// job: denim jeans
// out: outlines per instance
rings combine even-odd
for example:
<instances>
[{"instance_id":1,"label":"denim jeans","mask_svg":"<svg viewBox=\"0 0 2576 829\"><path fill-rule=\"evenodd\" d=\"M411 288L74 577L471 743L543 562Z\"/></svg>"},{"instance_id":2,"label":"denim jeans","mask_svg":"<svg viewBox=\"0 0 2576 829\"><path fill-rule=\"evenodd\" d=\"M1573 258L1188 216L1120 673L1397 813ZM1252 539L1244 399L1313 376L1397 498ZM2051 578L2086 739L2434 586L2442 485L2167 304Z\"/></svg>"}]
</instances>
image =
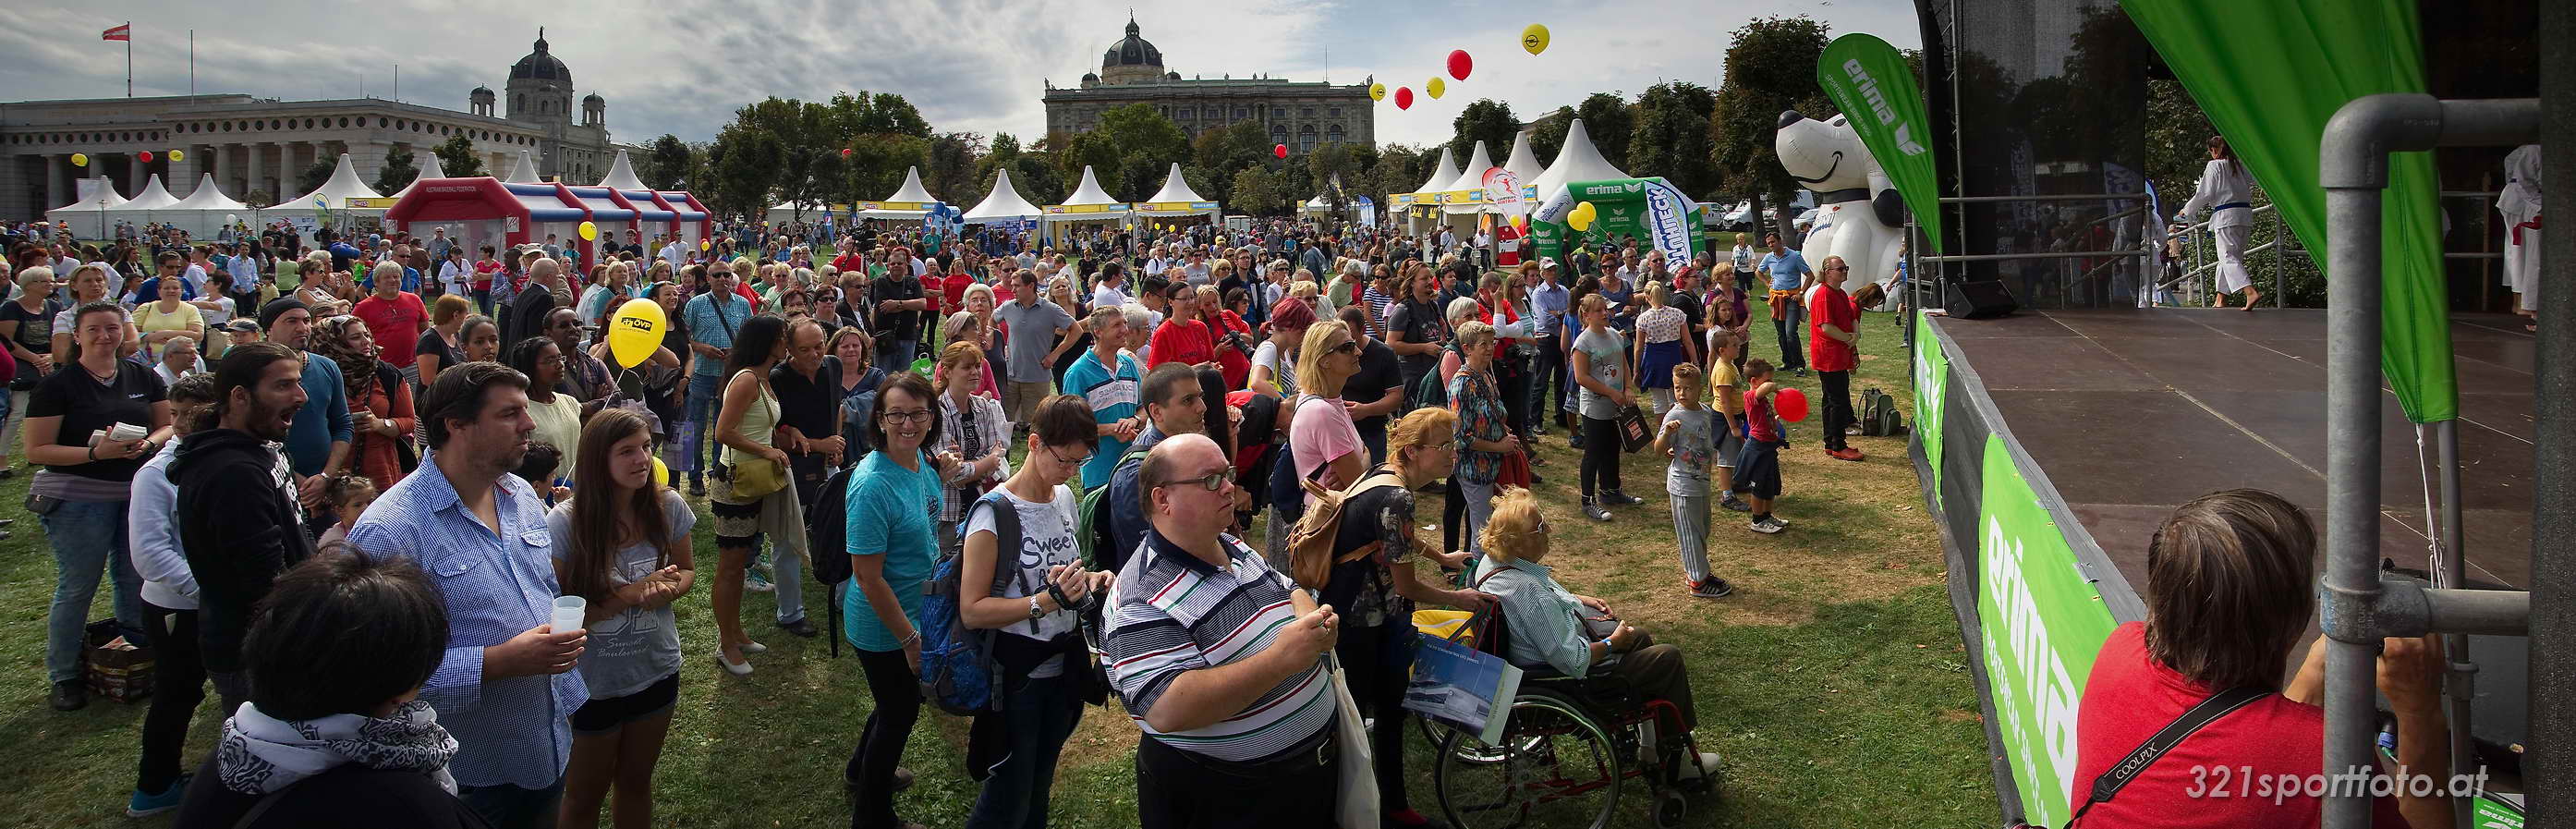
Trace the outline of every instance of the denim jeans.
<instances>
[{"instance_id":1,"label":"denim jeans","mask_svg":"<svg viewBox=\"0 0 2576 829\"><path fill-rule=\"evenodd\" d=\"M965 825L969 829L1041 829L1047 824L1050 793L1061 749L1081 718L1083 703L1072 695L1068 680L1061 676L1032 679L1008 696L1003 716L1009 753L986 780Z\"/></svg>"},{"instance_id":2,"label":"denim jeans","mask_svg":"<svg viewBox=\"0 0 2576 829\"><path fill-rule=\"evenodd\" d=\"M57 563L57 581L50 610L46 661L50 682L80 679L84 629L103 567L112 574L114 614L122 627L137 634L144 629L144 610L139 595L141 579L133 568L128 549L125 500L98 502L63 502L41 519Z\"/></svg>"},{"instance_id":3,"label":"denim jeans","mask_svg":"<svg viewBox=\"0 0 2576 829\"><path fill-rule=\"evenodd\" d=\"M1782 361L1778 368L1787 369L1804 368L1807 364L1804 347L1801 342L1801 336L1806 329L1806 311L1802 304L1792 302L1784 316L1773 320L1782 355Z\"/></svg>"},{"instance_id":4,"label":"denim jeans","mask_svg":"<svg viewBox=\"0 0 2576 829\"><path fill-rule=\"evenodd\" d=\"M919 341L915 339L888 340L878 340L877 347L876 364L890 372L908 370L915 362Z\"/></svg>"},{"instance_id":5,"label":"denim jeans","mask_svg":"<svg viewBox=\"0 0 2576 829\"><path fill-rule=\"evenodd\" d=\"M689 377L686 419L680 430L680 463L673 468L674 472L686 471L693 485L703 485L703 471L708 465L708 455L714 448L714 442L705 439L712 428L723 387L721 374L694 374Z\"/></svg>"}]
</instances>

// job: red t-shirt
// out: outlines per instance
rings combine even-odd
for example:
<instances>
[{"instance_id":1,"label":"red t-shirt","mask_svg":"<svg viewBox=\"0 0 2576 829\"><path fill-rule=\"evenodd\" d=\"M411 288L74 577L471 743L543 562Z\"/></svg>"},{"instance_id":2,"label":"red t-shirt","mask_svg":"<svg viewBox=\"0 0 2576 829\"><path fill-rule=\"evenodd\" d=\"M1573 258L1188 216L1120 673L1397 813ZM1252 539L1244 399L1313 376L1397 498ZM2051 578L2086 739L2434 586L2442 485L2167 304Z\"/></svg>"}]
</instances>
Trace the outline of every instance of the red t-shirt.
<instances>
[{"instance_id":1,"label":"red t-shirt","mask_svg":"<svg viewBox=\"0 0 2576 829\"><path fill-rule=\"evenodd\" d=\"M1176 362L1191 366L1215 360L1212 336L1205 324L1196 320L1167 319L1149 339L1150 359L1147 366L1148 370L1165 363Z\"/></svg>"},{"instance_id":2,"label":"red t-shirt","mask_svg":"<svg viewBox=\"0 0 2576 829\"><path fill-rule=\"evenodd\" d=\"M1215 348L1213 340L1217 333L1211 332L1211 347L1215 352L1221 376L1225 379L1228 389L1238 389L1246 385L1251 364L1248 354L1231 349ZM1251 336L1250 326L1241 317L1231 310L1221 310L1219 314L1220 324L1229 332L1240 334L1247 347L1257 347Z\"/></svg>"},{"instance_id":3,"label":"red t-shirt","mask_svg":"<svg viewBox=\"0 0 2576 829\"><path fill-rule=\"evenodd\" d=\"M494 274L500 271L501 267L498 262L489 260L475 262L474 269L474 279L472 283L472 289L476 291L486 291L490 290Z\"/></svg>"},{"instance_id":4,"label":"red t-shirt","mask_svg":"<svg viewBox=\"0 0 2576 829\"><path fill-rule=\"evenodd\" d=\"M399 344L418 341L419 324L427 318L425 307L417 295L407 292L397 292L391 300L372 294L355 304L352 314L363 321L380 350L379 358L398 367L407 367L413 364L414 356L411 348Z\"/></svg>"},{"instance_id":5,"label":"red t-shirt","mask_svg":"<svg viewBox=\"0 0 2576 829\"><path fill-rule=\"evenodd\" d=\"M1775 443L1780 442L1779 422L1775 414L1771 398L1758 393L1759 384L1746 379L1742 411L1746 414L1747 439Z\"/></svg>"},{"instance_id":6,"label":"red t-shirt","mask_svg":"<svg viewBox=\"0 0 2576 829\"><path fill-rule=\"evenodd\" d=\"M1856 364L1856 350L1852 344L1831 339L1823 333L1823 326L1829 324L1846 332L1857 332L1857 307L1838 286L1823 284L1810 291L1807 297L1808 305L1810 364L1815 371L1852 371Z\"/></svg>"},{"instance_id":7,"label":"red t-shirt","mask_svg":"<svg viewBox=\"0 0 2576 829\"><path fill-rule=\"evenodd\" d=\"M2173 747L2131 781L2113 800L2095 805L2080 824L2087 829L2122 827L2237 829L2241 827L2302 827L2318 825L2321 800L2300 793L2275 804L2272 793L2281 774L2295 775L2301 784L2322 769L2323 709L2274 694L2222 717ZM2069 814L2082 806L2095 780L2150 737L2215 692L2150 659L2144 643L2142 622L2130 622L2117 627L2098 652L2077 711L2075 772L2070 781ZM2406 827L2392 797L2375 800L2376 827Z\"/></svg>"},{"instance_id":8,"label":"red t-shirt","mask_svg":"<svg viewBox=\"0 0 2576 829\"><path fill-rule=\"evenodd\" d=\"M945 307L963 309L964 293L976 282L972 276L961 272L947 275L941 283L941 292L944 299Z\"/></svg>"},{"instance_id":9,"label":"red t-shirt","mask_svg":"<svg viewBox=\"0 0 2576 829\"><path fill-rule=\"evenodd\" d=\"M864 272L867 264L867 258L857 253L844 253L833 260L831 264L843 273L858 272Z\"/></svg>"}]
</instances>

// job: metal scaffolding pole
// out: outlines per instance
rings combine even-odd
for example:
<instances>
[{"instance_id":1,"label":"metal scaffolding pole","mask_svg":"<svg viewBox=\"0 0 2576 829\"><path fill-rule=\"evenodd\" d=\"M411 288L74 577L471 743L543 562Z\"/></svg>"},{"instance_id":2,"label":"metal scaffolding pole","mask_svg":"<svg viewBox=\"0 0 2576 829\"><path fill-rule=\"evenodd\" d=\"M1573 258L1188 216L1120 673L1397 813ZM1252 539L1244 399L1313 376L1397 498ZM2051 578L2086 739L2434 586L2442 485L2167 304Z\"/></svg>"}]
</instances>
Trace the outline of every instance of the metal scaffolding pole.
<instances>
[{"instance_id":1,"label":"metal scaffolding pole","mask_svg":"<svg viewBox=\"0 0 2576 829\"><path fill-rule=\"evenodd\" d=\"M2382 192L2387 187L2389 154L2445 147L2525 144L2540 131L2539 100L2442 101L2424 94L2378 94L2350 100L2327 124L2321 142L2320 179L2327 195L2329 288L2327 408L2329 439L2325 577L2319 587L2321 625L2330 640L2326 658L2323 766L2327 775L2377 768L2373 736L2379 727L2374 694L2378 642L2384 637L2511 630L2510 617L2518 611L2528 617L2532 596L2478 595L2487 591L2387 589L2378 573L2381 434ZM2332 829L2367 829L2371 824L2371 796L2335 788L2324 798L2321 824ZM2539 665L2534 666L2534 706L2539 707ZM2536 716L2530 742L2543 741ZM2534 660L2549 648L2533 646ZM2543 565L2535 555L2535 577Z\"/></svg>"},{"instance_id":2,"label":"metal scaffolding pole","mask_svg":"<svg viewBox=\"0 0 2576 829\"><path fill-rule=\"evenodd\" d=\"M2554 238L2544 234L2538 303L2535 384L2534 508L2531 561L2532 614L2529 627L2528 718L2525 761L2529 826L2562 826L2576 823L2576 655L2569 646L2576 633L2576 546L2567 542L2576 535L2576 345L2569 338L2576 335L2576 238L2563 233ZM2558 102L2543 113L2541 141L2561 154L2576 145L2576 51L2541 49L2539 79L2544 100ZM2576 5L2540 2L2538 43L2564 43L2576 36ZM2576 194L2560 187L2555 195L2544 194L2544 211L2553 206L2563 215L2576 215Z\"/></svg>"}]
</instances>

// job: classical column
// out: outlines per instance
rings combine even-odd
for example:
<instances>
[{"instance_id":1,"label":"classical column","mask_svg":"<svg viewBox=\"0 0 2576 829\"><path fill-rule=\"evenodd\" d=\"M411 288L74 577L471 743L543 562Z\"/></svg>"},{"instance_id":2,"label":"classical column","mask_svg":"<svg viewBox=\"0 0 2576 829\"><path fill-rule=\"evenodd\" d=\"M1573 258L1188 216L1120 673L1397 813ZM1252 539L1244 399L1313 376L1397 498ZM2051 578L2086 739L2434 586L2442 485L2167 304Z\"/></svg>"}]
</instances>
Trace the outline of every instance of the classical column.
<instances>
[{"instance_id":1,"label":"classical column","mask_svg":"<svg viewBox=\"0 0 2576 829\"><path fill-rule=\"evenodd\" d=\"M45 190L47 201L43 209L50 209L64 206L73 198L73 194L65 192L68 181L68 157L63 154L46 154Z\"/></svg>"},{"instance_id":2,"label":"classical column","mask_svg":"<svg viewBox=\"0 0 2576 829\"><path fill-rule=\"evenodd\" d=\"M246 183L245 194L256 193L266 187L262 144L254 142L241 145L246 153ZM272 202L295 195L277 191L270 191L268 197Z\"/></svg>"},{"instance_id":3,"label":"classical column","mask_svg":"<svg viewBox=\"0 0 2576 829\"><path fill-rule=\"evenodd\" d=\"M147 169L139 154L130 152L126 156L128 160L128 172L131 192L139 194L141 187L145 184L147 177Z\"/></svg>"},{"instance_id":4,"label":"classical column","mask_svg":"<svg viewBox=\"0 0 2576 829\"><path fill-rule=\"evenodd\" d=\"M213 176L217 187L227 195L238 199L240 195L238 188L231 186L227 178L226 159L226 145L207 145L191 151L192 155L200 152L204 153L206 171Z\"/></svg>"}]
</instances>

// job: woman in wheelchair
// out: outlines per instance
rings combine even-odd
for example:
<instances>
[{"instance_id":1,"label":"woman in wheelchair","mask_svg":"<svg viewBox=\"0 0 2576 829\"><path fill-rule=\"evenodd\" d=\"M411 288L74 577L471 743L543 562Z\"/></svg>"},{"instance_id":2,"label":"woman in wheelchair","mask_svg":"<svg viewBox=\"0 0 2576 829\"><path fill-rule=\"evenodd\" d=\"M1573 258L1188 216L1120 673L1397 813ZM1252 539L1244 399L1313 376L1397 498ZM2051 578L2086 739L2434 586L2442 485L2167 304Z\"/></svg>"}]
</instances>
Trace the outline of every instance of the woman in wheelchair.
<instances>
[{"instance_id":1,"label":"woman in wheelchair","mask_svg":"<svg viewBox=\"0 0 2576 829\"><path fill-rule=\"evenodd\" d=\"M1616 619L1601 599L1572 592L1553 578L1551 569L1542 563L1550 552L1552 527L1527 489L1507 488L1496 501L1481 538L1486 553L1475 572L1475 589L1495 597L1509 630L1505 658L1541 679L1551 672L1578 679L1607 675L1641 697L1670 703L1685 733L1696 726L1695 708L1681 650L1672 644L1656 644L1647 633ZM1714 776L1719 758L1713 753L1699 753L1694 762L1680 764L1681 777ZM1686 745L1683 739L1660 740L1668 750Z\"/></svg>"}]
</instances>

